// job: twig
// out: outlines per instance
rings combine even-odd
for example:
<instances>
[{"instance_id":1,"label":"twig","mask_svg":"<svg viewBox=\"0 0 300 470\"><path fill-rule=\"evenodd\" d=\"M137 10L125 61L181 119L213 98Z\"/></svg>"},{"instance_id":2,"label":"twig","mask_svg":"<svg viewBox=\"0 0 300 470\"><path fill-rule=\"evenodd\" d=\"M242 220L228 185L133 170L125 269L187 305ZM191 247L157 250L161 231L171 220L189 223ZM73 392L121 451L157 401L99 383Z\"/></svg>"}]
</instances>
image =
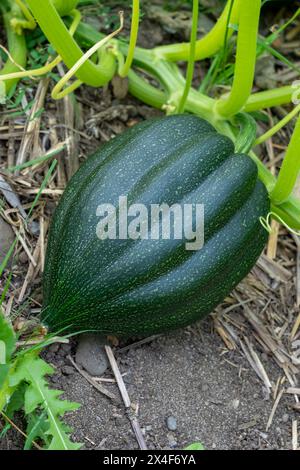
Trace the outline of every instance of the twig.
<instances>
[{"instance_id":1,"label":"twig","mask_svg":"<svg viewBox=\"0 0 300 470\"><path fill-rule=\"evenodd\" d=\"M29 340L17 341L16 346L17 347L32 346L42 344L44 344L45 340L44 336L43 338L34 340L35 339ZM56 343L67 344L69 343L69 339L65 338L55 337L54 336L48 344L47 342L47 346L49 346Z\"/></svg>"},{"instance_id":2,"label":"twig","mask_svg":"<svg viewBox=\"0 0 300 470\"><path fill-rule=\"evenodd\" d=\"M132 415L131 410L131 402L124 382L116 361L112 350L110 346L105 345L106 354L107 354L111 367L116 379L123 401L126 409L127 409L132 428L135 434L138 443L141 450L148 450L141 430L136 416Z\"/></svg>"},{"instance_id":3,"label":"twig","mask_svg":"<svg viewBox=\"0 0 300 470\"><path fill-rule=\"evenodd\" d=\"M286 389L285 393L290 394L300 395L300 388L292 387L290 387Z\"/></svg>"},{"instance_id":4,"label":"twig","mask_svg":"<svg viewBox=\"0 0 300 470\"><path fill-rule=\"evenodd\" d=\"M292 449L294 450L298 450L298 427L297 420L293 420L292 425Z\"/></svg>"},{"instance_id":5,"label":"twig","mask_svg":"<svg viewBox=\"0 0 300 470\"><path fill-rule=\"evenodd\" d=\"M4 413L0 409L0 413L5 420L15 429L24 437L27 439L28 437L11 419ZM38 445L35 441L32 441L32 444L39 450L43 450L43 448Z\"/></svg>"},{"instance_id":6,"label":"twig","mask_svg":"<svg viewBox=\"0 0 300 470\"><path fill-rule=\"evenodd\" d=\"M38 86L33 106L30 115L27 120L26 126L24 131L24 135L21 143L17 158L16 164L19 165L23 164L27 159L27 157L30 152L30 148L34 142L34 138L39 132L41 120L38 113L43 107L49 83L49 78L45 76L40 82ZM34 154L33 156L31 152L31 158L34 158ZM16 174L20 173L17 170Z\"/></svg>"},{"instance_id":7,"label":"twig","mask_svg":"<svg viewBox=\"0 0 300 470\"><path fill-rule=\"evenodd\" d=\"M298 236L293 235L297 248L296 268L297 277L296 280L296 304L298 308L300 305L300 240Z\"/></svg>"},{"instance_id":8,"label":"twig","mask_svg":"<svg viewBox=\"0 0 300 470\"><path fill-rule=\"evenodd\" d=\"M284 389L281 389L274 403L269 419L266 428L266 432L269 429L273 421L274 416L280 401L284 392Z\"/></svg>"},{"instance_id":9,"label":"twig","mask_svg":"<svg viewBox=\"0 0 300 470\"><path fill-rule=\"evenodd\" d=\"M67 357L71 363L80 374L96 389L101 393L109 398L113 400L117 400L116 396L101 385L93 380L91 376L86 372L79 368L79 367L75 362L69 354Z\"/></svg>"},{"instance_id":10,"label":"twig","mask_svg":"<svg viewBox=\"0 0 300 470\"><path fill-rule=\"evenodd\" d=\"M26 242L25 240L20 233L16 228L12 226L12 228L16 236L18 236L20 242L30 261L35 268L37 265L37 263L30 251L26 244Z\"/></svg>"},{"instance_id":11,"label":"twig","mask_svg":"<svg viewBox=\"0 0 300 470\"><path fill-rule=\"evenodd\" d=\"M269 238L267 249L267 257L272 260L276 258L278 242L279 227L280 227L279 223L275 220L272 220L271 226L272 228L272 233ZM275 158L272 139L267 140L267 147L270 159L271 167L271 173L275 176L276 173L275 168L274 156ZM273 124L272 121L271 124Z\"/></svg>"},{"instance_id":12,"label":"twig","mask_svg":"<svg viewBox=\"0 0 300 470\"><path fill-rule=\"evenodd\" d=\"M155 340L156 339L162 335L154 335L133 343L129 345L124 347L117 350L118 355L119 354L131 349L132 348L137 347Z\"/></svg>"}]
</instances>

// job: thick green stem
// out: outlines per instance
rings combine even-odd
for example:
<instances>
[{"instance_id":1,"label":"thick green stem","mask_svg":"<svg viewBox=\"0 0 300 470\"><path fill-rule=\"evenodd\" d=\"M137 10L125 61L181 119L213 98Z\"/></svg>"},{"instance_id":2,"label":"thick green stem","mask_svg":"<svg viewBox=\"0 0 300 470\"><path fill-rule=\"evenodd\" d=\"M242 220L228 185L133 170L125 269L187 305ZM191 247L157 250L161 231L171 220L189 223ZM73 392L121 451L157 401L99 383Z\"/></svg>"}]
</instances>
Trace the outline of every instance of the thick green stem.
<instances>
[{"instance_id":1,"label":"thick green stem","mask_svg":"<svg viewBox=\"0 0 300 470\"><path fill-rule=\"evenodd\" d=\"M29 6L40 27L51 44L63 60L69 69L73 67L84 54L76 42L69 33L66 27L50 0L26 0ZM76 73L77 78L86 84L95 87L103 86L111 80L115 73L116 69L116 63L115 58L109 49L103 49L101 56L101 60L99 66L90 61L85 62Z\"/></svg>"},{"instance_id":2,"label":"thick green stem","mask_svg":"<svg viewBox=\"0 0 300 470\"><path fill-rule=\"evenodd\" d=\"M2 81L8 81L12 79L19 79L27 77L39 77L46 74L51 72L62 60L60 56L57 56L55 59L48 63L44 66L36 69L20 71L15 72L6 74L2 74ZM81 20L81 15L79 10L73 10L70 14L74 18L69 31L71 36L73 36Z\"/></svg>"},{"instance_id":3,"label":"thick green stem","mask_svg":"<svg viewBox=\"0 0 300 470\"><path fill-rule=\"evenodd\" d=\"M178 113L182 113L184 110L186 102L192 83L194 72L196 46L196 44L198 26L199 4L199 0L193 0L193 9L192 26L190 44L190 54L189 58L186 78L186 82L183 94L178 107Z\"/></svg>"},{"instance_id":4,"label":"thick green stem","mask_svg":"<svg viewBox=\"0 0 300 470\"><path fill-rule=\"evenodd\" d=\"M136 73L131 69L128 74L129 82L129 92L135 97L144 103L156 108L161 109L166 102L168 98L167 94L162 91L151 85L144 79Z\"/></svg>"},{"instance_id":5,"label":"thick green stem","mask_svg":"<svg viewBox=\"0 0 300 470\"><path fill-rule=\"evenodd\" d=\"M292 101L293 95L299 95L299 87L298 90L291 86L283 86L285 87L278 88L271 90L264 91L252 94L249 98L246 105L244 110L247 112L252 112L264 109L283 105L288 104Z\"/></svg>"},{"instance_id":6,"label":"thick green stem","mask_svg":"<svg viewBox=\"0 0 300 470\"><path fill-rule=\"evenodd\" d=\"M8 60L4 67L0 72L0 83L1 81L1 75L4 75L20 71L20 67L25 67L27 60L27 50L25 38L23 35L19 35L12 29L10 24L11 20L15 15L11 13L5 13L3 16L4 20L4 24L7 36L8 44L8 49L14 61L14 62ZM14 86L18 83L18 79L12 79L5 82L3 82L5 87L5 92L8 93L11 89Z\"/></svg>"},{"instance_id":7,"label":"thick green stem","mask_svg":"<svg viewBox=\"0 0 300 470\"><path fill-rule=\"evenodd\" d=\"M135 48L136 46L138 35L139 25L140 11L140 7L139 0L133 0L133 5L132 9L133 9L131 26L130 35L130 41L127 55L125 64L123 66L119 71L119 75L122 77L126 77L128 74L133 61Z\"/></svg>"},{"instance_id":8,"label":"thick green stem","mask_svg":"<svg viewBox=\"0 0 300 470\"><path fill-rule=\"evenodd\" d=\"M300 171L300 158L299 154L300 142L300 118L298 118L295 129L287 150L278 178L277 182L274 189L271 193L272 201L277 204L281 204L285 202L289 197L293 191Z\"/></svg>"},{"instance_id":9,"label":"thick green stem","mask_svg":"<svg viewBox=\"0 0 300 470\"><path fill-rule=\"evenodd\" d=\"M129 71L129 90L136 97L144 102L160 109L173 97L180 96L185 86L185 82L184 78L175 64L171 64L163 60L157 60L152 51L139 48L136 48L134 58L134 65L156 78L163 87L163 91L157 89L151 85L133 71ZM230 138L235 142L236 138L235 130L232 124L214 113L215 100L197 92L196 90L191 89L188 95L185 109L188 112L193 113L211 122L217 130ZM300 229L300 201L291 195L286 202L280 205L274 204L273 211L279 215L292 229ZM75 35L84 46L90 47L102 39L104 36L97 32L87 25L81 23ZM250 151L249 155L257 164L259 177L266 187L270 194L273 191L276 184L276 179L254 153ZM128 49L128 45L122 42L114 40L114 44L119 47L122 54L126 55Z\"/></svg>"},{"instance_id":10,"label":"thick green stem","mask_svg":"<svg viewBox=\"0 0 300 470\"><path fill-rule=\"evenodd\" d=\"M34 30L36 27L36 23L30 12L26 6L23 2L23 0L15 0L15 4L18 5L24 16L22 18L18 18L16 17L11 19L11 25L17 34L22 35L24 29Z\"/></svg>"},{"instance_id":11,"label":"thick green stem","mask_svg":"<svg viewBox=\"0 0 300 470\"><path fill-rule=\"evenodd\" d=\"M230 12L231 2L230 0L228 1L224 10L218 21L211 31L203 38L196 42L195 60L201 60L210 57L216 54L223 45L226 34L226 30L228 22L228 16ZM182 43L178 44L164 46L160 46L154 49L153 52L156 57L170 61L179 61L183 60L187 61L190 55L190 43ZM235 0L230 17L230 23L237 23L240 7L244 0ZM233 29L229 29L228 36L229 38L233 33Z\"/></svg>"},{"instance_id":12,"label":"thick green stem","mask_svg":"<svg viewBox=\"0 0 300 470\"><path fill-rule=\"evenodd\" d=\"M229 97L225 99L221 98L216 105L216 109L219 114L226 117L233 116L243 109L251 93L254 79L256 61L257 39L261 5L261 0L243 0L240 10L239 19L239 27L236 60L233 85Z\"/></svg>"}]
</instances>

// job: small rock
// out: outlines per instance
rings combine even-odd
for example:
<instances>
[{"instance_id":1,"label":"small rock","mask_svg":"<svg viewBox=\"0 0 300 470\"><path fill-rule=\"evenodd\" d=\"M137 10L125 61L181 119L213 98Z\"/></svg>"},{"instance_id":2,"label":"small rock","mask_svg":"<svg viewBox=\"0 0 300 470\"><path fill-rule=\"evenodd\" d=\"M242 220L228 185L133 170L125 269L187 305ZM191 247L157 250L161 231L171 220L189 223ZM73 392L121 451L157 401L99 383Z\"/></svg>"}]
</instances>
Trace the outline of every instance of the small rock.
<instances>
[{"instance_id":1,"label":"small rock","mask_svg":"<svg viewBox=\"0 0 300 470\"><path fill-rule=\"evenodd\" d=\"M123 424L123 418L121 417L115 417L115 424L117 427L121 427Z\"/></svg>"},{"instance_id":2,"label":"small rock","mask_svg":"<svg viewBox=\"0 0 300 470\"><path fill-rule=\"evenodd\" d=\"M177 442L176 439L175 439L173 434L169 433L167 434L168 442L168 447L173 448L175 448L177 446Z\"/></svg>"},{"instance_id":3,"label":"small rock","mask_svg":"<svg viewBox=\"0 0 300 470\"><path fill-rule=\"evenodd\" d=\"M203 392L207 392L209 390L209 386L207 384L203 384L201 387L201 391Z\"/></svg>"},{"instance_id":4,"label":"small rock","mask_svg":"<svg viewBox=\"0 0 300 470\"><path fill-rule=\"evenodd\" d=\"M51 344L48 349L49 351L50 352L54 354L58 352L59 348L60 347L58 343L53 343L55 344Z\"/></svg>"},{"instance_id":5,"label":"small rock","mask_svg":"<svg viewBox=\"0 0 300 470\"><path fill-rule=\"evenodd\" d=\"M13 231L8 223L7 224L1 216L0 219L0 264L3 262L14 240L15 236ZM11 263L11 258L10 261Z\"/></svg>"},{"instance_id":6,"label":"small rock","mask_svg":"<svg viewBox=\"0 0 300 470\"><path fill-rule=\"evenodd\" d=\"M177 427L177 419L175 417L171 416L167 418L166 422L167 426L170 431L176 431Z\"/></svg>"},{"instance_id":7,"label":"small rock","mask_svg":"<svg viewBox=\"0 0 300 470\"><path fill-rule=\"evenodd\" d=\"M69 344L61 344L60 349L60 350L62 354L63 355L70 354L71 350L71 345Z\"/></svg>"},{"instance_id":8,"label":"small rock","mask_svg":"<svg viewBox=\"0 0 300 470\"><path fill-rule=\"evenodd\" d=\"M235 399L231 401L231 405L234 410L237 410L240 404L240 400L239 399Z\"/></svg>"},{"instance_id":9,"label":"small rock","mask_svg":"<svg viewBox=\"0 0 300 470\"><path fill-rule=\"evenodd\" d=\"M28 259L28 257L26 253L27 252L22 251L19 256L19 260L21 264L23 264L27 263Z\"/></svg>"},{"instance_id":10,"label":"small rock","mask_svg":"<svg viewBox=\"0 0 300 470\"><path fill-rule=\"evenodd\" d=\"M90 375L95 376L101 376L106 370L108 366L108 362L104 347L103 346L104 342L103 337L95 334L85 334L79 337L79 342L77 347L76 356L76 363L83 367Z\"/></svg>"},{"instance_id":11,"label":"small rock","mask_svg":"<svg viewBox=\"0 0 300 470\"><path fill-rule=\"evenodd\" d=\"M73 367L71 366L65 365L67 366L63 366L61 370L64 375L71 375L75 373L75 371Z\"/></svg>"},{"instance_id":12,"label":"small rock","mask_svg":"<svg viewBox=\"0 0 300 470\"><path fill-rule=\"evenodd\" d=\"M282 421L285 423L287 423L289 420L289 415L288 414L284 414L282 417Z\"/></svg>"}]
</instances>

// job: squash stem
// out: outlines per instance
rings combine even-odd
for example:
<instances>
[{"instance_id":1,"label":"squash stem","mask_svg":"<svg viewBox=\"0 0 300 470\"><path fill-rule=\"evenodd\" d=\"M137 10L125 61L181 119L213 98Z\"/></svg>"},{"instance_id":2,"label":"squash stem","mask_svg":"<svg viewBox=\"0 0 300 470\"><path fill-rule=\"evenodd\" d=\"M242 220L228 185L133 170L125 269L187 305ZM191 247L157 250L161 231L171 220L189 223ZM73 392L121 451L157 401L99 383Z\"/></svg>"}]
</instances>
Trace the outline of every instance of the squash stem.
<instances>
[{"instance_id":1,"label":"squash stem","mask_svg":"<svg viewBox=\"0 0 300 470\"><path fill-rule=\"evenodd\" d=\"M187 71L186 80L183 94L178 107L178 113L182 113L184 110L187 98L192 85L192 81L193 79L195 62L196 44L198 27L199 5L199 0L193 0L193 8L192 25L190 43L190 51L188 64Z\"/></svg>"},{"instance_id":2,"label":"squash stem","mask_svg":"<svg viewBox=\"0 0 300 470\"><path fill-rule=\"evenodd\" d=\"M26 29L33 30L36 28L36 24L35 20L31 14L27 7L22 0L15 0L15 2L18 6L22 12L24 16L24 18L18 18L16 17L11 19L11 25L16 32L18 34L22 34L23 29Z\"/></svg>"},{"instance_id":3,"label":"squash stem","mask_svg":"<svg viewBox=\"0 0 300 470\"><path fill-rule=\"evenodd\" d=\"M296 98L299 94L299 85L297 91L296 87L290 86L284 86L276 89L259 92L252 94L247 101L244 110L249 113L264 109L283 105L288 104L293 100L293 94Z\"/></svg>"},{"instance_id":4,"label":"squash stem","mask_svg":"<svg viewBox=\"0 0 300 470\"><path fill-rule=\"evenodd\" d=\"M4 13L3 17L4 19L4 25L7 36L8 44L8 49L14 62L8 60L5 65L0 72L0 84L3 83L4 85L4 91L6 94L17 84L18 80L14 77L2 83L2 76L16 72L25 67L27 62L27 50L26 43L24 35L19 35L12 29L11 24L11 19L16 16L10 12L8 13Z\"/></svg>"},{"instance_id":5,"label":"squash stem","mask_svg":"<svg viewBox=\"0 0 300 470\"><path fill-rule=\"evenodd\" d=\"M284 159L277 181L276 185L271 193L271 198L274 204L280 205L285 202L289 197L293 191L300 171L300 159L299 155L300 141L300 117L299 117L296 124L291 140L287 149L286 155Z\"/></svg>"},{"instance_id":6,"label":"squash stem","mask_svg":"<svg viewBox=\"0 0 300 470\"><path fill-rule=\"evenodd\" d=\"M210 57L216 54L223 46L227 27L229 14L230 16L230 23L237 23L240 9L244 0L235 0L231 10L231 0L228 0L223 12L216 24L206 36L196 42L195 59L200 60ZM187 61L190 56L190 43L180 43L175 45L160 46L153 49L153 53L156 58L163 59L174 62L177 61ZM233 34L233 29L228 31L228 38Z\"/></svg>"},{"instance_id":7,"label":"squash stem","mask_svg":"<svg viewBox=\"0 0 300 470\"><path fill-rule=\"evenodd\" d=\"M62 58L66 65L70 69L83 57L83 53L78 45L70 34L55 8L50 0L27 0L27 3L30 8L40 27L51 44L57 52ZM103 49L101 57L101 62L97 65L90 61L85 62L76 73L77 78L87 85L97 87L105 85L111 80L115 73L116 69L116 62L115 58L109 49Z\"/></svg>"},{"instance_id":8,"label":"squash stem","mask_svg":"<svg viewBox=\"0 0 300 470\"><path fill-rule=\"evenodd\" d=\"M54 67L55 67L61 62L62 58L58 56L54 59L48 63L44 66L39 68L30 70L26 70L4 74L1 76L1 80L5 81L15 79L19 79L27 77L38 77L46 74L52 71ZM73 10L69 15L74 17L74 18L69 31L72 37L73 36L81 20L81 13L77 10Z\"/></svg>"},{"instance_id":9,"label":"squash stem","mask_svg":"<svg viewBox=\"0 0 300 470\"><path fill-rule=\"evenodd\" d=\"M245 105L251 93L254 78L256 61L257 41L261 4L261 0L243 0L240 11L239 20L239 26L236 61L233 85L228 99L223 97L216 103L216 111L222 116L229 117L238 113Z\"/></svg>"},{"instance_id":10,"label":"squash stem","mask_svg":"<svg viewBox=\"0 0 300 470\"><path fill-rule=\"evenodd\" d=\"M132 10L132 18L130 36L130 40L129 44L128 51L125 63L119 71L119 75L123 78L127 76L131 67L133 61L135 49L137 42L139 28L140 10L140 5L139 0L133 0Z\"/></svg>"},{"instance_id":11,"label":"squash stem","mask_svg":"<svg viewBox=\"0 0 300 470\"><path fill-rule=\"evenodd\" d=\"M68 81L72 78L85 62L116 35L123 29L123 12L120 12L120 27L115 31L107 36L103 38L97 43L81 57L65 75L61 80L57 83L52 92L52 98L56 100L60 99L64 97L68 94L72 92L80 86L83 82L79 79L69 86L64 89L64 87Z\"/></svg>"}]
</instances>

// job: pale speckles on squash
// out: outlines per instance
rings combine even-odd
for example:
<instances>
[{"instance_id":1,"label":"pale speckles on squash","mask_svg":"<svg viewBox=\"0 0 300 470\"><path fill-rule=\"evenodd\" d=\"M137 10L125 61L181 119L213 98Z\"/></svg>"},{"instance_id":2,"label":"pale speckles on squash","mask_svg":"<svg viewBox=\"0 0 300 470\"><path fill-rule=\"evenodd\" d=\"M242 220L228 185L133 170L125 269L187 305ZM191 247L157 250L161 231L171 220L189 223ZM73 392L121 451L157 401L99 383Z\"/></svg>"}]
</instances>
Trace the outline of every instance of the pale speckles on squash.
<instances>
[{"instance_id":1,"label":"pale speckles on squash","mask_svg":"<svg viewBox=\"0 0 300 470\"><path fill-rule=\"evenodd\" d=\"M93 328L103 333L134 335L154 333L186 325L209 313L251 269L264 246L267 236L258 219L268 213L269 203L266 190L257 180L257 168L248 157L233 155L233 144L226 137L218 135L208 123L194 116L170 116L169 117L141 124L116 138L83 164L71 181L59 205L52 224L46 260L44 290L44 304L46 323L54 330L72 324L71 331ZM128 195L129 202L156 203L194 202L206 204L205 247L199 252L187 252L184 248L185 240L156 241L108 240L101 242L96 237L96 207L102 202L115 204L120 195Z\"/></svg>"}]
</instances>

